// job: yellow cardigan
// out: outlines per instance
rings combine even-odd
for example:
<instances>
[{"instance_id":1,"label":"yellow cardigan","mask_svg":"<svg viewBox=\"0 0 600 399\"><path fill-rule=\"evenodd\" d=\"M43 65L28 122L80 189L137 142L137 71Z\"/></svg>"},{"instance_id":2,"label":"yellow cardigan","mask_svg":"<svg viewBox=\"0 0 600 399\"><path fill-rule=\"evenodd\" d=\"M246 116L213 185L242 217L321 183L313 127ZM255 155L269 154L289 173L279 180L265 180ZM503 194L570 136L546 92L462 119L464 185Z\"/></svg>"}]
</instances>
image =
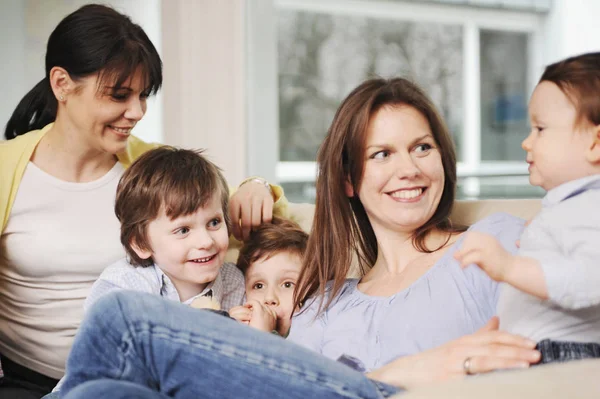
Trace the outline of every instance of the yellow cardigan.
<instances>
[{"instance_id":1,"label":"yellow cardigan","mask_svg":"<svg viewBox=\"0 0 600 399\"><path fill-rule=\"evenodd\" d=\"M19 187L26 167L34 151L41 139L51 128L52 123L39 130L32 131L8 141L0 142L0 207L1 233L5 229ZM125 151L117 155L120 163L126 168L141 155L147 151L160 146L160 144L147 143L134 136L130 136ZM287 216L287 200L283 195L283 190L280 186L271 185L276 202L274 208L274 213L283 216Z\"/></svg>"}]
</instances>

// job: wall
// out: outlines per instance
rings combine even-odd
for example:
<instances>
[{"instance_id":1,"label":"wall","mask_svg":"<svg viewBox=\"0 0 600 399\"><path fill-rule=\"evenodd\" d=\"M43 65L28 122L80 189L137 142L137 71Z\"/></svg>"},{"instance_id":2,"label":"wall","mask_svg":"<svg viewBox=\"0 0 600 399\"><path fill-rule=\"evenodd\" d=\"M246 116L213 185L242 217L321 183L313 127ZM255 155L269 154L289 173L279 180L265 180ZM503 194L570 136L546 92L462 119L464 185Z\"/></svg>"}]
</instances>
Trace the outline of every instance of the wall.
<instances>
[{"instance_id":1,"label":"wall","mask_svg":"<svg viewBox=\"0 0 600 399\"><path fill-rule=\"evenodd\" d=\"M47 40L51 32L62 18L79 7L90 2L83 0L3 0L0 4L0 68L3 78L0 84L0 126L2 126L2 138L5 125L20 99L45 76L44 63ZM103 2L130 16L133 21L141 25L160 53L161 51L161 25L160 8L161 0L109 0ZM148 141L163 142L161 94L149 100L147 114L135 129L135 134Z\"/></svg>"}]
</instances>

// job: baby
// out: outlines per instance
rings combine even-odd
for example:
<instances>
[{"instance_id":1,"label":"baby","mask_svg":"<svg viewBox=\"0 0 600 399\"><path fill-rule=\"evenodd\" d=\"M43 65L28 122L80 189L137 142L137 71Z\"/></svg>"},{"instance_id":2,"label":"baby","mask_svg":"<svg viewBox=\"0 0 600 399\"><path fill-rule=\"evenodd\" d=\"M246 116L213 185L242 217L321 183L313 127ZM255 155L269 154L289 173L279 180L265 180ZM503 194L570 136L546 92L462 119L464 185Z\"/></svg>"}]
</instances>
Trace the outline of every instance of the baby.
<instances>
[{"instance_id":1,"label":"baby","mask_svg":"<svg viewBox=\"0 0 600 399\"><path fill-rule=\"evenodd\" d=\"M527 153L530 183L547 191L541 212L532 220L521 237L518 255L511 255L492 237L475 233L468 234L461 249L454 255L464 267L474 263L495 280L503 283L498 306L500 328L535 340L542 355L541 363L600 357L600 77L600 53L591 53L570 58L548 66L533 93L529 105L529 114L532 130L521 146Z\"/></svg>"}]
</instances>

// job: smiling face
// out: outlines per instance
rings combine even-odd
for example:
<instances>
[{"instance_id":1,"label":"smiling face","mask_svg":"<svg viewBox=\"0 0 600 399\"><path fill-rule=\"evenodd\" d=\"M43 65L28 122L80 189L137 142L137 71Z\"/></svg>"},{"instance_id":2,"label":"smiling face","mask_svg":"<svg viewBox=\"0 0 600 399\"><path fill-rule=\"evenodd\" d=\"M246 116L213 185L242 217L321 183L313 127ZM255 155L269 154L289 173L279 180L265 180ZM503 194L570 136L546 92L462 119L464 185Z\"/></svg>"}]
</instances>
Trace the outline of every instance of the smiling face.
<instances>
[{"instance_id":1,"label":"smiling face","mask_svg":"<svg viewBox=\"0 0 600 399\"><path fill-rule=\"evenodd\" d=\"M302 262L299 256L291 252L286 251L282 251L268 258L264 257L252 263L247 270L245 279L247 300L256 300L272 308L277 313L277 323L276 328L280 335L284 336L288 333L290 326L294 300L293 299L294 291L302 266Z\"/></svg>"},{"instance_id":2,"label":"smiling face","mask_svg":"<svg viewBox=\"0 0 600 399\"><path fill-rule=\"evenodd\" d=\"M162 209L157 218L151 221L147 227L147 237L151 249L143 250L133 245L133 249L141 259L152 258L155 264L171 279L179 294L182 302L202 292L208 284L216 279L220 268L223 264L229 241L227 227L225 222L220 194L215 194L208 203L191 214L181 216L174 219L169 218Z\"/></svg>"},{"instance_id":3,"label":"smiling face","mask_svg":"<svg viewBox=\"0 0 600 399\"><path fill-rule=\"evenodd\" d=\"M440 202L444 188L445 176L441 156L429 125L424 116L411 106L383 106L370 119L367 130L364 159L364 170L359 189L358 195L376 235L383 229L410 234L423 225L433 216ZM352 195L351 187L347 195Z\"/></svg>"},{"instance_id":4,"label":"smiling face","mask_svg":"<svg viewBox=\"0 0 600 399\"><path fill-rule=\"evenodd\" d=\"M100 88L97 74L82 78L77 80L75 89L65 96L62 106L69 125L89 148L99 151L115 154L124 150L131 131L137 122L141 120L146 111L146 100L149 93L144 81L142 72L139 68L132 77L124 82L121 87L114 87L102 81Z\"/></svg>"},{"instance_id":5,"label":"smiling face","mask_svg":"<svg viewBox=\"0 0 600 399\"><path fill-rule=\"evenodd\" d=\"M567 182L599 172L586 158L586 152L594 140L594 127L588 124L583 124L579 128L576 123L577 111L575 106L556 84L546 81L542 81L533 92L529 105L529 112L531 128L529 136L523 141L522 146L527 153L526 159L529 164L529 179L531 184L549 190Z\"/></svg>"}]
</instances>

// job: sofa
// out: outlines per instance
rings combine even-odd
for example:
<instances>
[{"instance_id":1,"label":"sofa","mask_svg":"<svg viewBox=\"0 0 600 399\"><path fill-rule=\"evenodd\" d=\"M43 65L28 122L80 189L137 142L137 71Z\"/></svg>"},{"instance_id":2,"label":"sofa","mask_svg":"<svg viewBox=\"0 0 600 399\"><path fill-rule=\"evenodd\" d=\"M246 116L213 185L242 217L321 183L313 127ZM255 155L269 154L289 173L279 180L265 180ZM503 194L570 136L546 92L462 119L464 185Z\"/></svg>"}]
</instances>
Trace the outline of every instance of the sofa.
<instances>
[{"instance_id":1,"label":"sofa","mask_svg":"<svg viewBox=\"0 0 600 399\"><path fill-rule=\"evenodd\" d=\"M473 399L485 398L489 399L502 398L553 399L564 398L583 399L600 398L600 359L532 367L526 370L497 372L488 374L469 377L462 380L439 383L393 397L400 399L450 398ZM531 219L540 209L541 201L536 199L526 200L501 200L457 201L451 216L453 222L468 225L494 212L506 212L525 219ZM305 231L310 231L315 206L308 204L290 204L290 215ZM231 258L235 258L236 254L232 251Z\"/></svg>"}]
</instances>

